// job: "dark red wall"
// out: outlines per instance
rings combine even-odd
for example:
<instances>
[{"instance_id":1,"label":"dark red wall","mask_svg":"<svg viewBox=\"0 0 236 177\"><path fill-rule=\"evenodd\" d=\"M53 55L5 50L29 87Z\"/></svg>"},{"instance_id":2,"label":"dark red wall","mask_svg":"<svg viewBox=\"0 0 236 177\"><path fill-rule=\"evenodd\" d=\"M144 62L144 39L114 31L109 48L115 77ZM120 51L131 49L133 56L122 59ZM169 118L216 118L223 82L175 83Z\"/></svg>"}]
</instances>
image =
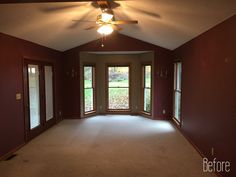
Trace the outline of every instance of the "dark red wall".
<instances>
[{"instance_id":1,"label":"dark red wall","mask_svg":"<svg viewBox=\"0 0 236 177\"><path fill-rule=\"evenodd\" d=\"M61 102L61 84L60 80L61 70L61 53L57 51L29 42L13 37L0 33L0 99L1 97L0 106L0 157L24 143L24 125L23 104L23 100L16 101L15 96L16 92L23 93L23 66L22 68L23 61L23 57L28 57L28 58L46 61L53 62L55 66L56 82L55 90L56 100L56 113L62 109Z\"/></svg>"},{"instance_id":2,"label":"dark red wall","mask_svg":"<svg viewBox=\"0 0 236 177\"><path fill-rule=\"evenodd\" d=\"M105 47L101 47L101 40L96 40L89 43L72 49L64 52L64 65L64 97L63 101L64 115L69 118L74 117L80 117L80 108L79 81L78 72L79 74L79 53L82 51L155 51L155 64L156 70L154 75L155 79L154 88L155 92L154 103L154 117L157 119L166 119L171 117L172 111L172 92L173 68L172 59L173 59L171 51L148 43L127 36L120 34L114 34L106 39L104 43ZM160 78L157 76L159 68L168 69L168 78ZM76 73L74 78L71 77L71 70L74 69ZM166 109L166 115L162 115L162 109Z\"/></svg>"},{"instance_id":3,"label":"dark red wall","mask_svg":"<svg viewBox=\"0 0 236 177\"><path fill-rule=\"evenodd\" d=\"M182 101L182 115L183 125L182 130L193 142L207 157L210 157L211 147L215 147L215 156L218 160L231 161L232 168L231 166L232 173L223 175L228 176L236 176L236 164L232 164L236 162L236 144L235 140L236 132L236 15L227 20L180 47L174 51L176 60L182 60L183 64Z\"/></svg>"},{"instance_id":4,"label":"dark red wall","mask_svg":"<svg viewBox=\"0 0 236 177\"><path fill-rule=\"evenodd\" d=\"M24 142L24 129L23 100L19 101L14 100L17 92L23 93L22 70L22 57L26 57L34 59L54 62L56 69L56 113L63 108L63 113L65 117L80 117L80 98L79 72L79 52L84 51L137 51L150 50L155 52L155 64L156 70L154 75L155 79L154 87L155 91L154 106L154 118L166 119L171 117L172 113L173 66L173 58L183 61L182 100L182 113L183 125L181 129L186 136L198 147L203 154L210 158L211 147L215 147L215 157L219 160L227 160L231 161L231 173L224 176L236 176L235 159L236 155L235 151L236 147L235 139L236 131L236 106L235 106L236 94L236 16L234 16L180 47L173 52L163 48L119 34L115 34L105 40L105 47L101 49L99 40L94 41L89 43L64 52L62 58L60 52L49 49L45 47L0 33L0 141L0 157L18 146ZM168 68L168 75L167 79L158 77L158 70L161 68ZM162 115L162 109L167 109L167 115ZM63 104L62 106L61 95L63 95Z\"/></svg>"}]
</instances>

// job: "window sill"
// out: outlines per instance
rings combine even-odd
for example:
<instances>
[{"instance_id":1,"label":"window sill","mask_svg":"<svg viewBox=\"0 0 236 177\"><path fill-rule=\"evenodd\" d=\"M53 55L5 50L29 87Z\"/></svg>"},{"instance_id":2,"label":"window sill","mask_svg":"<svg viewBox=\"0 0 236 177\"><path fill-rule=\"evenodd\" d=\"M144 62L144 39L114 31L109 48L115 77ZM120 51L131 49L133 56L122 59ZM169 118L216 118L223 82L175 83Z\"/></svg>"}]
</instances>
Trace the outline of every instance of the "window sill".
<instances>
[{"instance_id":1,"label":"window sill","mask_svg":"<svg viewBox=\"0 0 236 177\"><path fill-rule=\"evenodd\" d=\"M96 113L95 109L94 111L84 112L83 116L84 114L85 118L86 116L90 116L96 114Z\"/></svg>"},{"instance_id":2,"label":"window sill","mask_svg":"<svg viewBox=\"0 0 236 177\"><path fill-rule=\"evenodd\" d=\"M141 110L140 114L150 118L151 116L152 118L152 114L148 112L142 111Z\"/></svg>"},{"instance_id":3,"label":"window sill","mask_svg":"<svg viewBox=\"0 0 236 177\"><path fill-rule=\"evenodd\" d=\"M179 121L174 117L172 117L172 119L177 126L181 127L181 122Z\"/></svg>"},{"instance_id":4,"label":"window sill","mask_svg":"<svg viewBox=\"0 0 236 177\"><path fill-rule=\"evenodd\" d=\"M131 109L119 109L115 110L109 109L105 112L110 113L115 113L117 114L122 113L120 114L124 113L128 113L131 112Z\"/></svg>"}]
</instances>

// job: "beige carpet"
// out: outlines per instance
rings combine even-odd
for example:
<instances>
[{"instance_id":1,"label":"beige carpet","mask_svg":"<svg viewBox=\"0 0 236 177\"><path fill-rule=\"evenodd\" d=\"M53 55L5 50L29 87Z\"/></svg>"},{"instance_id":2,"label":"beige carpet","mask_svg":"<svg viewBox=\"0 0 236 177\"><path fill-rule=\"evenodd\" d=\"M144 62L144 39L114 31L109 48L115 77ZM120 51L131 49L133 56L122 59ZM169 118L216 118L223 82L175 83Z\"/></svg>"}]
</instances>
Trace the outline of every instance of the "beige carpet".
<instances>
[{"instance_id":1,"label":"beige carpet","mask_svg":"<svg viewBox=\"0 0 236 177\"><path fill-rule=\"evenodd\" d=\"M47 131L33 140L17 152L18 155L10 161L4 161L0 162L0 176L3 177L212 177L216 175L202 172L202 158L180 133L168 121L160 121L147 119L139 116L96 116L96 117L80 120L65 120Z\"/></svg>"}]
</instances>

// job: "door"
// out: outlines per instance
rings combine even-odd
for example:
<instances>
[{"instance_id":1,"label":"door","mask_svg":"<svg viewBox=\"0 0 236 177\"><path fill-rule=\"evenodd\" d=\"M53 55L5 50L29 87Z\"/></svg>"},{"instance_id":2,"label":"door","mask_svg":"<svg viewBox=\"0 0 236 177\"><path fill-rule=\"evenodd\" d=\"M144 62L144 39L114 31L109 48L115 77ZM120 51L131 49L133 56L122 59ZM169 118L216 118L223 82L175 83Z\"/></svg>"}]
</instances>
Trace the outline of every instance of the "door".
<instances>
[{"instance_id":1,"label":"door","mask_svg":"<svg viewBox=\"0 0 236 177\"><path fill-rule=\"evenodd\" d=\"M24 65L24 81L25 115L25 122L26 140L30 140L39 134L48 127L54 122L54 104L53 73L53 66L46 63L31 61L25 60Z\"/></svg>"}]
</instances>

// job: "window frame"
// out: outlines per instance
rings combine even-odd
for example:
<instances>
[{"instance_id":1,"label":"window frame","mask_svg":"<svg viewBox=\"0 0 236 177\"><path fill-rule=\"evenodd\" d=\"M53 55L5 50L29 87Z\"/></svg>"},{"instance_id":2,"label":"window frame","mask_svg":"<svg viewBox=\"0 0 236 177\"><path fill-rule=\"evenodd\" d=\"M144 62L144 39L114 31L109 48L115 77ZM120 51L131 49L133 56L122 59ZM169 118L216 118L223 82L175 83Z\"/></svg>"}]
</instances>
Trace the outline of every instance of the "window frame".
<instances>
[{"instance_id":1,"label":"window frame","mask_svg":"<svg viewBox=\"0 0 236 177\"><path fill-rule=\"evenodd\" d=\"M153 78L152 69L153 71L152 66L152 64L150 63L142 63L141 66L142 67L141 70L141 113L148 116L152 116L152 110L153 112L152 104L153 106L152 101L153 94L152 91L152 82ZM150 112L145 111L144 108L144 104L145 100L144 96L145 94L145 89L150 89ZM145 68L146 66L150 66L151 68L151 74L150 87L146 87L145 84L146 79L145 78L145 73L146 69Z\"/></svg>"},{"instance_id":2,"label":"window frame","mask_svg":"<svg viewBox=\"0 0 236 177\"><path fill-rule=\"evenodd\" d=\"M97 107L96 96L97 98L96 91L97 93L96 86L96 65L93 63L85 63L83 64L82 75L82 84L83 92L82 90L83 100L83 115L86 116L93 114L95 114L97 111ZM93 95L93 110L87 111L85 111L85 89L91 89L92 87L93 92L92 91ZM92 67L92 86L91 88L85 88L84 80L85 82L84 77L85 67Z\"/></svg>"},{"instance_id":3,"label":"window frame","mask_svg":"<svg viewBox=\"0 0 236 177\"><path fill-rule=\"evenodd\" d=\"M173 95L173 113L172 117L173 119L177 124L177 125L181 126L182 124L182 120L181 116L182 110L181 112L182 108L182 103L181 105L182 101L182 67L183 65L181 61L178 61L174 62L174 78ZM180 95L180 102L179 107L180 105L180 111L179 115L180 115L179 119L175 117L175 108L176 102L175 97L176 93L179 93ZM181 67L180 72L180 83L178 84L179 80L178 77L178 65L179 63ZM177 84L178 86L179 84L180 89L177 88Z\"/></svg>"},{"instance_id":4,"label":"window frame","mask_svg":"<svg viewBox=\"0 0 236 177\"><path fill-rule=\"evenodd\" d=\"M129 63L124 64L116 63L108 64L110 63L106 64L106 72L105 70L106 76L105 78L106 82L106 90L105 88L106 92L105 94L106 96L106 105L105 103L106 108L106 112L113 113L124 113L131 112L132 103L131 100L131 64ZM127 88L129 89L128 94L129 92L129 98L128 100L129 104L129 108L127 109L109 109L109 88ZM128 75L129 81L129 87L109 87L109 67L128 67L129 71L129 77Z\"/></svg>"}]
</instances>

